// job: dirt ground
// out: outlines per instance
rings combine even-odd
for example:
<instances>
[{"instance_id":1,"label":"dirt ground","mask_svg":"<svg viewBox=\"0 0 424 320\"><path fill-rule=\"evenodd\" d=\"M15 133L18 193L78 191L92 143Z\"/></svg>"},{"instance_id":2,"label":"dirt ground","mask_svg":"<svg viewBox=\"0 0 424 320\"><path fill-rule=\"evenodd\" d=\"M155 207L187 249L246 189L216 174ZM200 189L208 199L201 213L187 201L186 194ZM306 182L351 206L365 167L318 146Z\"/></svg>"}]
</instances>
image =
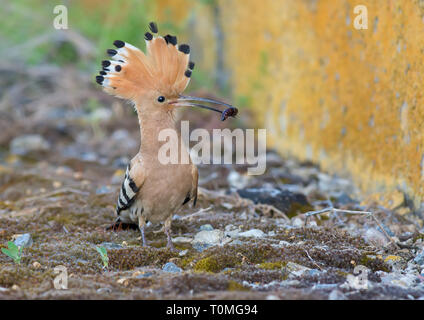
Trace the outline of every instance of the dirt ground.
<instances>
[{"instance_id":1,"label":"dirt ground","mask_svg":"<svg viewBox=\"0 0 424 320\"><path fill-rule=\"evenodd\" d=\"M19 266L6 254L0 254L0 299L424 299L424 233L421 213L414 212L404 197L384 206L366 200L349 180L327 174L312 164L281 157L270 150L267 159L267 172L262 176L247 176L247 166L200 165L199 199L196 207L187 206L174 217L172 232L177 251L165 249L166 239L158 224L148 226L146 236L150 246L142 248L139 230L105 231L106 227L113 222L115 205L127 162L137 152L139 141L137 119L131 107L105 95L84 76L69 69L66 77L61 77L62 70L49 70L49 78L38 68L22 69L3 66L0 70L0 86L9 88L0 95L0 237L0 247L7 248L7 241L23 239L22 234L30 234L31 240L23 250ZM190 120L194 127L238 127L248 122L247 111L241 110L240 119L222 123L215 115L199 112L184 113L182 118ZM66 266L68 275L68 290L54 289L55 266ZM108 268L104 268L96 246L106 247L109 260ZM371 214L333 210L311 216L304 213L329 208L371 212Z\"/></svg>"}]
</instances>

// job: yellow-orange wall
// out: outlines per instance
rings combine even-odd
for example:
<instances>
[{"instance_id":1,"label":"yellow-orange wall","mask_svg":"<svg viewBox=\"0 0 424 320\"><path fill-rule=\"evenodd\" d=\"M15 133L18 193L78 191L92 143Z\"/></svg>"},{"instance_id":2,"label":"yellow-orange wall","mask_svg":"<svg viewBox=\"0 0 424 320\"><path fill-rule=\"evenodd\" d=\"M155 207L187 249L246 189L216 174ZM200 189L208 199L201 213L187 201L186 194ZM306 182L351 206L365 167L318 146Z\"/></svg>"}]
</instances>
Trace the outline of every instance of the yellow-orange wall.
<instances>
[{"instance_id":1,"label":"yellow-orange wall","mask_svg":"<svg viewBox=\"0 0 424 320\"><path fill-rule=\"evenodd\" d=\"M301 159L310 159L322 165L324 169L350 176L366 191L381 191L400 190L414 197L417 206L424 194L423 184L424 174L424 116L423 95L424 57L424 0L218 0L221 13L221 26L225 33L225 59L235 100L246 101L254 109L260 124L265 125L268 130L269 143L283 153L293 155ZM366 5L368 12L368 30L356 30L353 26L355 15L352 9L359 4ZM202 15L195 14L191 19L202 25ZM183 4L190 6L194 1L178 1L180 11ZM172 7L172 1L162 1ZM207 38L204 43L206 47L211 40Z\"/></svg>"}]
</instances>

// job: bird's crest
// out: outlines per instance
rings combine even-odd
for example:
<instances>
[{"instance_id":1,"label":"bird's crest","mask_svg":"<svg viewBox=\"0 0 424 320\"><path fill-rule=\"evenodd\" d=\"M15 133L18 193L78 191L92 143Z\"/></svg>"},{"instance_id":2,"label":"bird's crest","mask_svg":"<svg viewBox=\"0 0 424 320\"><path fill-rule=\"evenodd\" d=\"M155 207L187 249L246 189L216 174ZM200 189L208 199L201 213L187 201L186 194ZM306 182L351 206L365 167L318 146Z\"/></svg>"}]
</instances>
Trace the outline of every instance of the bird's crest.
<instances>
[{"instance_id":1,"label":"bird's crest","mask_svg":"<svg viewBox=\"0 0 424 320\"><path fill-rule=\"evenodd\" d=\"M106 60L102 61L103 69L96 78L96 81L103 86L105 91L113 95L126 99L136 101L138 96L148 91L155 90L165 95L172 96L176 96L183 92L189 83L192 71L194 67L194 63L189 61L190 51L189 45L185 44L178 45L176 37L171 35L161 36L157 35L158 29L156 23L152 22L149 24L150 32L146 32L144 36L146 43L146 53L132 45L120 40L113 41L116 49L110 49L106 52L111 56L111 60Z\"/></svg>"}]
</instances>

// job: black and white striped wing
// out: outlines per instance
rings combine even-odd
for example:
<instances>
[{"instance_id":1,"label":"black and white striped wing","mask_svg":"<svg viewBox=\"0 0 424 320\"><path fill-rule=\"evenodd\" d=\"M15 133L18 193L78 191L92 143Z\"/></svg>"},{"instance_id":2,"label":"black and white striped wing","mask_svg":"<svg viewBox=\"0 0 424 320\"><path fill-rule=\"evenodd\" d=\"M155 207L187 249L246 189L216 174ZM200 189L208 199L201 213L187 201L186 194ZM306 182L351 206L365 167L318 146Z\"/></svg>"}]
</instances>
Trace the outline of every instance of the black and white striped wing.
<instances>
[{"instance_id":1,"label":"black and white striped wing","mask_svg":"<svg viewBox=\"0 0 424 320\"><path fill-rule=\"evenodd\" d=\"M130 165L128 165L126 171L125 178L122 184L120 191L119 197L117 202L116 213L119 216L120 212L126 210L130 208L134 202L136 198L136 196L140 188L139 188L131 177L130 174Z\"/></svg>"}]
</instances>

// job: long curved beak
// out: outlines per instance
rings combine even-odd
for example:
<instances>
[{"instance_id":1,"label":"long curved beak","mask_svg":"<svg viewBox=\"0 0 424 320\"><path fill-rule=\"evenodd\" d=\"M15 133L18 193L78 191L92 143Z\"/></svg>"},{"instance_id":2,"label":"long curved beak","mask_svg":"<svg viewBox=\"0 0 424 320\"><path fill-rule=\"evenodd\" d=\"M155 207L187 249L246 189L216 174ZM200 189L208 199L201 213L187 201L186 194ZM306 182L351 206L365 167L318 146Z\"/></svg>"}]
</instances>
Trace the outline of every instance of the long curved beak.
<instances>
[{"instance_id":1,"label":"long curved beak","mask_svg":"<svg viewBox=\"0 0 424 320\"><path fill-rule=\"evenodd\" d=\"M237 108L231 105L217 100L197 97L189 96L184 96L180 95L177 99L171 101L168 103L176 107L196 107L201 108L220 113L221 115L221 120L225 120L229 116L235 116L238 112ZM202 103L215 104L213 105L223 106L227 108L224 110L220 110L214 107L203 105Z\"/></svg>"}]
</instances>

